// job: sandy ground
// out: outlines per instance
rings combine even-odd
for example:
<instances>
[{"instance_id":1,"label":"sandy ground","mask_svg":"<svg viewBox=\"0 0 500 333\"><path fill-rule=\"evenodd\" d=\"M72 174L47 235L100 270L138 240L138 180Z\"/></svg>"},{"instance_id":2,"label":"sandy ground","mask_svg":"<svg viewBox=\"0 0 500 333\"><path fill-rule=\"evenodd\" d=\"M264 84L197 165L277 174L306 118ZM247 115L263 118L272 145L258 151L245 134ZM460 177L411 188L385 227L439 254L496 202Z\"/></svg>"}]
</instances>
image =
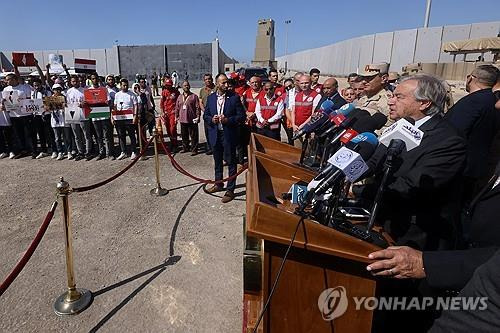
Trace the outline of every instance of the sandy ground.
<instances>
[{"instance_id":1,"label":"sandy ground","mask_svg":"<svg viewBox=\"0 0 500 333\"><path fill-rule=\"evenodd\" d=\"M0 299L0 332L148 332L241 332L242 290L242 218L245 213L245 198L244 175L238 177L237 199L225 205L220 202L221 193L215 196L204 193L200 184L176 172L165 157L161 156L161 177L163 187L171 190L165 197L152 197L148 191L154 187L154 158L139 162L123 176L103 187L86 193L75 193L70 196L73 221L75 265L77 286L91 290L95 297L93 304L84 312L76 316L57 317L52 308L55 298L65 291L66 281L64 250L64 233L60 206L39 247L22 273ZM29 245L55 197L55 184L62 175L74 187L91 184L114 174L131 161L55 161L48 158L37 160L24 158L17 160L0 159L0 249L1 253L0 281L6 276ZM213 178L213 158L204 154L193 157L188 154L178 154L177 160L194 174L207 178ZM200 125L200 141L204 142L203 130Z\"/></svg>"}]
</instances>

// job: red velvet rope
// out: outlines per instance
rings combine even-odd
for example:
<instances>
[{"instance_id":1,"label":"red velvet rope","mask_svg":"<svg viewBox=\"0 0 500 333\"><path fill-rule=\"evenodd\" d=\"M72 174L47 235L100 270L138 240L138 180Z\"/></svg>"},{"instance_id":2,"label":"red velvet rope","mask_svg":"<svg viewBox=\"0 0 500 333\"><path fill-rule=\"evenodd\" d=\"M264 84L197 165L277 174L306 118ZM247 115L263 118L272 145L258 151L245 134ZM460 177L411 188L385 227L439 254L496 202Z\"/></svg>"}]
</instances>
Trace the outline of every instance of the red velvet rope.
<instances>
[{"instance_id":1,"label":"red velvet rope","mask_svg":"<svg viewBox=\"0 0 500 333\"><path fill-rule=\"evenodd\" d=\"M53 217L58 204L56 200L52 205L37 233L22 258L18 262L14 268L11 272L2 283L0 286L0 298L24 268L28 262L38 246L46 231Z\"/></svg>"},{"instance_id":2,"label":"red velvet rope","mask_svg":"<svg viewBox=\"0 0 500 333\"><path fill-rule=\"evenodd\" d=\"M113 176L107 179L95 184L87 186L74 188L73 187L72 192L84 192L95 189L104 185L105 185L114 180L123 174L131 168L144 154L146 150L151 143L153 139L153 136L147 143L146 145L140 152L132 162L119 172Z\"/></svg>"}]
</instances>

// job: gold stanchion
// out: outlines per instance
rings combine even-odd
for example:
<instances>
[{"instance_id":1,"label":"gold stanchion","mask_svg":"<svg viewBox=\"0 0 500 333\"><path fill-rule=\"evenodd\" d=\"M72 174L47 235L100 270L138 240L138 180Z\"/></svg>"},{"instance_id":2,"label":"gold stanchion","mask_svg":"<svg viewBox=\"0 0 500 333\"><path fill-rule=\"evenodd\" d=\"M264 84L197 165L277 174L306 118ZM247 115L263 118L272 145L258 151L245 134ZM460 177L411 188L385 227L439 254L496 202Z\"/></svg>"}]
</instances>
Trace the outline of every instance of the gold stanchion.
<instances>
[{"instance_id":1,"label":"gold stanchion","mask_svg":"<svg viewBox=\"0 0 500 333\"><path fill-rule=\"evenodd\" d=\"M141 125L140 119L138 119L137 122L138 138L140 151L142 152L143 147L142 138L142 133L143 133ZM142 157L141 155L140 160L144 160L146 159L143 155Z\"/></svg>"},{"instance_id":2,"label":"gold stanchion","mask_svg":"<svg viewBox=\"0 0 500 333\"><path fill-rule=\"evenodd\" d=\"M79 313L86 309L92 302L93 297L90 291L85 289L77 289L76 287L73 263L72 232L69 201L70 187L68 183L61 177L59 182L57 184L57 189L58 195L62 200L65 237L65 248L67 272L68 290L57 298L53 306L54 310L57 315L70 315Z\"/></svg>"},{"instance_id":3,"label":"gold stanchion","mask_svg":"<svg viewBox=\"0 0 500 333\"><path fill-rule=\"evenodd\" d=\"M161 187L160 180L159 160L158 149L158 141L160 138L159 133L156 127L153 130L154 141L155 161L156 184L156 188L151 189L150 194L153 195L158 196L162 196L166 195L169 191L168 190Z\"/></svg>"}]
</instances>

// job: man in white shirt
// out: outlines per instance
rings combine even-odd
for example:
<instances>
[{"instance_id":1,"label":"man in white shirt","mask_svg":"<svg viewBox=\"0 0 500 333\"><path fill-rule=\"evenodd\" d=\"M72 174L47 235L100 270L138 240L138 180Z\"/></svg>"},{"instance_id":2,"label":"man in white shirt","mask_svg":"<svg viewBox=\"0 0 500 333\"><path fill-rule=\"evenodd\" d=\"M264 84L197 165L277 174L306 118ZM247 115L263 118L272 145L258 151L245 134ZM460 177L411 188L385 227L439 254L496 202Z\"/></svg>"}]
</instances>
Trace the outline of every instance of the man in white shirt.
<instances>
[{"instance_id":1,"label":"man in white shirt","mask_svg":"<svg viewBox=\"0 0 500 333\"><path fill-rule=\"evenodd\" d=\"M105 158L112 159L113 154L112 149L112 143L109 139L112 135L112 126L110 121L109 114L106 116L96 118L92 118L92 123L94 127L96 132L99 154L96 160L101 160ZM89 88L97 89L101 87L99 83L99 78L97 73L93 73L90 78L92 83ZM107 89L107 102L109 106L110 97L109 89Z\"/></svg>"},{"instance_id":2,"label":"man in white shirt","mask_svg":"<svg viewBox=\"0 0 500 333\"><path fill-rule=\"evenodd\" d=\"M84 158L88 160L92 158L91 151L92 153L92 136L91 127L92 125L89 119L79 121L78 123L72 123L71 125L75 138L78 154L75 158L76 161L81 160ZM67 105L77 105L81 108L83 107L84 97L84 88L81 87L79 80L77 76L72 76L70 82L72 87L66 91L66 95ZM85 139L85 147L83 142Z\"/></svg>"},{"instance_id":3,"label":"man in white shirt","mask_svg":"<svg viewBox=\"0 0 500 333\"><path fill-rule=\"evenodd\" d=\"M12 153L10 158L18 157L20 156L19 152L23 155L33 152L34 147L30 147L29 142L25 139L28 137L31 141L34 134L33 131L33 115L28 113L22 112L21 107L21 101L30 98L31 94L31 87L26 84L19 84L19 77L15 74L10 74L5 77L8 85L2 92L14 92L17 94L19 103L18 106L11 110L6 110L5 104L5 100L2 100L3 108L4 110L8 111L10 119L13 129L18 141L18 148L16 152L14 152L14 157Z\"/></svg>"},{"instance_id":4,"label":"man in white shirt","mask_svg":"<svg viewBox=\"0 0 500 333\"><path fill-rule=\"evenodd\" d=\"M131 145L131 159L135 159L137 157L136 150L136 139L135 126L137 123L137 110L138 104L137 99L134 93L129 91L128 88L129 83L128 80L124 78L120 80L121 86L121 90L115 94L114 105L114 111L112 117L112 121L116 128L118 134L121 153L117 159L121 160L127 157L126 148L126 138L127 132L130 139Z\"/></svg>"},{"instance_id":5,"label":"man in white shirt","mask_svg":"<svg viewBox=\"0 0 500 333\"><path fill-rule=\"evenodd\" d=\"M280 131L280 124L284 109L284 104L282 98L275 95L275 85L269 81L264 84L264 89L265 95L259 97L256 104L255 113L258 122L256 123L257 133L277 140L281 142Z\"/></svg>"}]
</instances>

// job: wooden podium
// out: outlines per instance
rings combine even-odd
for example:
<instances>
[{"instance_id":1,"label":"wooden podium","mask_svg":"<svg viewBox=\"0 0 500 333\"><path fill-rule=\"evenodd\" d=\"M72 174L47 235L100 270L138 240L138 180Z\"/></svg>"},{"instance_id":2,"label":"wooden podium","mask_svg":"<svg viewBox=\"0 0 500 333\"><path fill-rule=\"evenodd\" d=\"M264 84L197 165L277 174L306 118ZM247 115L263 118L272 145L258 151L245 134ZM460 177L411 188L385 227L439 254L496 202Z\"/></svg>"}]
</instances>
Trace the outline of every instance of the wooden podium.
<instances>
[{"instance_id":1,"label":"wooden podium","mask_svg":"<svg viewBox=\"0 0 500 333\"><path fill-rule=\"evenodd\" d=\"M356 310L353 297L370 297L376 294L377 281L366 271L366 265L371 261L366 257L370 253L381 248L313 221L306 219L300 227L267 312L259 327L259 332L354 332L359 333L371 331L373 312L365 309ZM265 140L253 135L249 150L249 170L247 174L247 204L245 232L246 236L244 259L244 287L243 332L251 332L268 296L284 254L300 217L293 214L294 206L279 202L278 198L289 190L291 185L301 180L308 183L314 176L313 172L293 165L290 156L278 149L280 143L276 141L269 147L261 147L256 151L256 142L261 145ZM345 287L349 306L343 315L331 321L324 320L318 305L318 297L326 288ZM278 160L272 156L278 156L285 161Z\"/></svg>"}]
</instances>

